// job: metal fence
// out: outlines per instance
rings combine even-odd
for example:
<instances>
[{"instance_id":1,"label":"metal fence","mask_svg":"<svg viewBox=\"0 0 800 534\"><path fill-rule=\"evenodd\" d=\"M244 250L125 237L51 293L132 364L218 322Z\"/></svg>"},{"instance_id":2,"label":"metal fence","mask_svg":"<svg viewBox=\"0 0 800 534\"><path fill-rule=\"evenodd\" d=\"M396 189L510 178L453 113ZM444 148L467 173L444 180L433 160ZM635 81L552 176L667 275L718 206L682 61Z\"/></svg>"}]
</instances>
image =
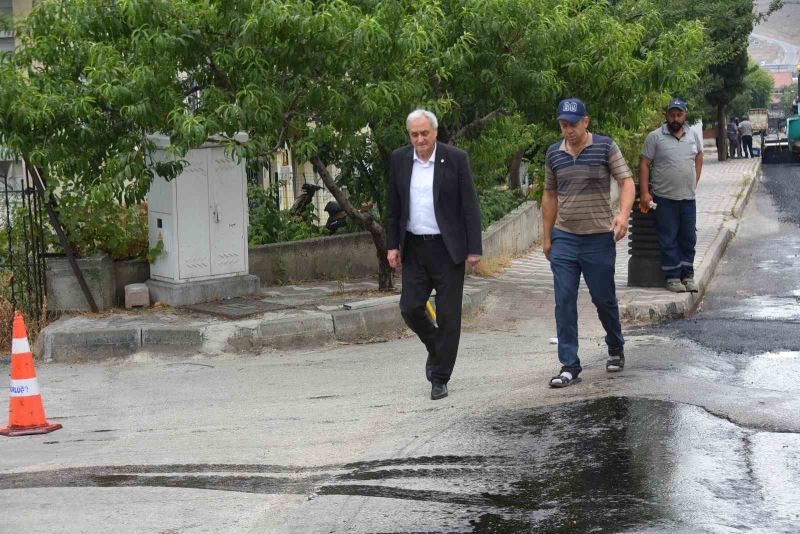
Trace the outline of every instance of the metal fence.
<instances>
[{"instance_id":1,"label":"metal fence","mask_svg":"<svg viewBox=\"0 0 800 534\"><path fill-rule=\"evenodd\" d=\"M39 195L34 187L30 176L21 163L11 160L0 161L0 174L2 206L0 206L0 272L2 276L0 283L0 296L16 310L20 310L29 318L42 317L44 310L46 297L45 272L44 210Z\"/></svg>"}]
</instances>

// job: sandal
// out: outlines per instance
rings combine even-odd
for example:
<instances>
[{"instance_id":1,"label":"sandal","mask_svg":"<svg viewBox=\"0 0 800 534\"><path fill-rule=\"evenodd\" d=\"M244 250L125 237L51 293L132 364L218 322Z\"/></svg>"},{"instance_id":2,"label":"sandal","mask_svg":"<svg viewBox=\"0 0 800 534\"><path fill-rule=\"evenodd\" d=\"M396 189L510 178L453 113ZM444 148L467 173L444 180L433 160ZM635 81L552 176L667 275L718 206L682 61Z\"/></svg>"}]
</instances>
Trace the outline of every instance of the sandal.
<instances>
[{"instance_id":1,"label":"sandal","mask_svg":"<svg viewBox=\"0 0 800 534\"><path fill-rule=\"evenodd\" d=\"M550 387L555 388L561 388L566 387L570 385L579 383L582 380L577 376L573 376L573 373L571 371L562 369L559 375L552 377L549 382Z\"/></svg>"},{"instance_id":2,"label":"sandal","mask_svg":"<svg viewBox=\"0 0 800 534\"><path fill-rule=\"evenodd\" d=\"M606 370L611 373L615 372L619 372L623 370L625 362L625 358L623 348L617 348L609 349L609 358L606 363Z\"/></svg>"},{"instance_id":3,"label":"sandal","mask_svg":"<svg viewBox=\"0 0 800 534\"><path fill-rule=\"evenodd\" d=\"M607 372L619 372L623 370L624 366L624 356L611 356L606 363L606 368Z\"/></svg>"}]
</instances>

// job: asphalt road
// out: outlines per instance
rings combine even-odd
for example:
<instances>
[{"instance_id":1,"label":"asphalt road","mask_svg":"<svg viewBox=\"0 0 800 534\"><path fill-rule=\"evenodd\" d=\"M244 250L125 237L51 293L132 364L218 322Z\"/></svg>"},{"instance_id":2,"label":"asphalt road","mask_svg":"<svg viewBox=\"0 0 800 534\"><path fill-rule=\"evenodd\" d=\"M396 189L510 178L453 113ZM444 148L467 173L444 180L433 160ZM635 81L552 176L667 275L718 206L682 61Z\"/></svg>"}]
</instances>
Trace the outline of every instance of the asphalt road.
<instances>
[{"instance_id":1,"label":"asphalt road","mask_svg":"<svg viewBox=\"0 0 800 534\"><path fill-rule=\"evenodd\" d=\"M408 338L375 344L334 346L326 349L212 357L142 354L123 360L91 364L41 366L39 373L48 414L65 427L50 435L0 440L0 497L4 516L0 532L474 532L796 532L800 519L800 350L796 328L800 317L800 276L796 271L800 250L798 166L765 167L765 180L756 191L699 313L690 320L626 331L628 365L622 374L606 374L601 329L589 302L582 302L580 316L583 383L563 390L547 389L547 380L557 369L550 297L529 295L510 285L491 294L484 315L467 323L449 398L432 403L423 375L424 354L418 341Z\"/></svg>"},{"instance_id":2,"label":"asphalt road","mask_svg":"<svg viewBox=\"0 0 800 534\"><path fill-rule=\"evenodd\" d=\"M776 60L775 63L787 65L796 65L800 56L800 48L790 43L763 35L754 33L750 34L755 39L779 46L783 51L783 56L780 61ZM772 16L781 16L779 11L777 14Z\"/></svg>"},{"instance_id":3,"label":"asphalt road","mask_svg":"<svg viewBox=\"0 0 800 534\"><path fill-rule=\"evenodd\" d=\"M800 165L796 164L763 165L763 179L760 190L751 203L734 242L717 271L711 290L704 300L701 311L689 320L673 323L664 330L672 335L690 339L713 351L749 355L773 352L800 350L800 231Z\"/></svg>"}]
</instances>

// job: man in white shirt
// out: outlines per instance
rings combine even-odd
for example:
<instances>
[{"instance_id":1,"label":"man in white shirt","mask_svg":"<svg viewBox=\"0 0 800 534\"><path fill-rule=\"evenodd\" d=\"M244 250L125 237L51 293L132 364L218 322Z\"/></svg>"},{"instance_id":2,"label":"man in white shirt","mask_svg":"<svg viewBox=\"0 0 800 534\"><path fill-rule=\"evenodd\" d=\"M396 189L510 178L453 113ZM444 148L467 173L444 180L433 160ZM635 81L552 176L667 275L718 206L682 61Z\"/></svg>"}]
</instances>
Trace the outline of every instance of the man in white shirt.
<instances>
[{"instance_id":1,"label":"man in white shirt","mask_svg":"<svg viewBox=\"0 0 800 534\"><path fill-rule=\"evenodd\" d=\"M402 266L402 292L400 304L401 313L406 323L427 347L426 377L432 383L431 398L435 400L448 396L447 384L454 368L460 337L465 262L477 266L482 253L480 208L467 154L462 150L437 141L438 120L432 112L419 109L409 114L406 121L410 144L394 151L391 158L387 226L388 262L393 269ZM436 292L436 325L426 315L426 304L434 288Z\"/></svg>"},{"instance_id":2,"label":"man in white shirt","mask_svg":"<svg viewBox=\"0 0 800 534\"><path fill-rule=\"evenodd\" d=\"M752 157L752 146L753 128L748 116L745 116L743 120L739 123L738 127L740 135L741 135L743 152L746 159Z\"/></svg>"}]
</instances>

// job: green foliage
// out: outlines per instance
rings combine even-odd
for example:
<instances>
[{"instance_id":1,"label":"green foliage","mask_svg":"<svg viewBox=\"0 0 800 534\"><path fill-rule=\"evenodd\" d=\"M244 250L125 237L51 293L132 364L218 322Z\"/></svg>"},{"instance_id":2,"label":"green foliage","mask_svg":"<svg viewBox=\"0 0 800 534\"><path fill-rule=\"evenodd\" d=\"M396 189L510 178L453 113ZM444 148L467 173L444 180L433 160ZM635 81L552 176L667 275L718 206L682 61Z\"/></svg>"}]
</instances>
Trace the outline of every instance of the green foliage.
<instances>
[{"instance_id":1,"label":"green foliage","mask_svg":"<svg viewBox=\"0 0 800 534\"><path fill-rule=\"evenodd\" d=\"M250 216L248 239L250 245L255 245L298 240L328 235L327 231L317 225L317 217L313 210L313 203L308 205L304 213L300 216L293 215L287 210L278 210L277 203L278 185L268 189L250 185L248 189L248 199Z\"/></svg>"},{"instance_id":2,"label":"green foliage","mask_svg":"<svg viewBox=\"0 0 800 534\"><path fill-rule=\"evenodd\" d=\"M519 190L513 190L494 188L483 189L479 194L479 198L482 220L482 229L484 230L524 202L526 199Z\"/></svg>"},{"instance_id":3,"label":"green foliage","mask_svg":"<svg viewBox=\"0 0 800 534\"><path fill-rule=\"evenodd\" d=\"M523 150L534 168L540 168L542 152L559 134L553 111L560 97L579 96L587 102L595 130L612 134L632 159L637 138L658 119L658 111L672 95L684 92L695 83L709 58L704 24L685 10L678 21L667 15L696 2L657 3L649 0L388 0L254 1L246 0L42 0L18 29L21 49L0 61L0 143L47 169L49 183L67 195L86 195L98 188L118 205L132 205L144 198L155 164L146 134L160 132L171 138L170 152L178 158L213 135L221 134L229 156L262 160L287 144L299 160L315 156L341 170L338 180L356 206L372 201L376 218L384 217L390 150L407 143L404 118L415 107L427 107L440 115L440 138L469 149L480 189L490 191L505 181L511 156ZM296 219L276 209L267 194L251 192L250 242L269 242L320 234L308 218ZM233 138L241 130L250 136L244 144ZM174 176L180 163L158 172Z\"/></svg>"},{"instance_id":4,"label":"green foliage","mask_svg":"<svg viewBox=\"0 0 800 534\"><path fill-rule=\"evenodd\" d=\"M767 108L770 102L774 85L774 81L768 72L751 61L750 64L750 69L743 81L743 87L742 92L732 99L728 107L728 115L741 117L747 115L750 108Z\"/></svg>"},{"instance_id":5,"label":"green foliage","mask_svg":"<svg viewBox=\"0 0 800 534\"><path fill-rule=\"evenodd\" d=\"M797 98L798 96L798 89L796 84L790 84L792 85L784 89L781 99L781 107L785 112L786 117L790 117L798 114Z\"/></svg>"},{"instance_id":6,"label":"green foliage","mask_svg":"<svg viewBox=\"0 0 800 534\"><path fill-rule=\"evenodd\" d=\"M8 219L5 212L0 213L0 263L7 265L12 263L21 264L31 260L32 251L27 250L34 238L40 243L48 239L43 235L38 225L27 225L23 222L29 217L28 209L22 205L19 195L9 195L11 200L10 212ZM27 234L32 231L36 232L35 237ZM0 287L4 286L0 282Z\"/></svg>"},{"instance_id":7,"label":"green foliage","mask_svg":"<svg viewBox=\"0 0 800 534\"><path fill-rule=\"evenodd\" d=\"M75 253L80 257L86 257L98 252L108 253L112 259L125 259L148 256L148 229L146 204L141 203L130 206L120 205L107 195L102 188L98 188L85 195L71 194L63 194L59 199L59 217L65 232ZM48 241L51 247L57 250L61 248L54 231L50 230Z\"/></svg>"},{"instance_id":8,"label":"green foliage","mask_svg":"<svg viewBox=\"0 0 800 534\"><path fill-rule=\"evenodd\" d=\"M476 184L480 190L506 183L508 173L507 162L508 157L519 150L526 150L530 147L535 146L542 133L540 128L526 123L520 113L509 116L500 116L488 122L483 127L464 138L460 145L469 152L472 169L476 179Z\"/></svg>"},{"instance_id":9,"label":"green foliage","mask_svg":"<svg viewBox=\"0 0 800 534\"><path fill-rule=\"evenodd\" d=\"M734 98L745 90L745 79L751 70L747 52L750 34L757 23L765 17L780 9L782 5L781 0L771 0L766 13L756 12L753 0L720 0L712 2L701 0L680 0L662 3L664 23L679 27L688 20L695 20L702 23L706 36L705 45L702 51L703 63L707 66L692 91L693 109L699 109L702 101L709 105L704 118L710 121L716 121L720 110L725 108Z\"/></svg>"}]
</instances>

